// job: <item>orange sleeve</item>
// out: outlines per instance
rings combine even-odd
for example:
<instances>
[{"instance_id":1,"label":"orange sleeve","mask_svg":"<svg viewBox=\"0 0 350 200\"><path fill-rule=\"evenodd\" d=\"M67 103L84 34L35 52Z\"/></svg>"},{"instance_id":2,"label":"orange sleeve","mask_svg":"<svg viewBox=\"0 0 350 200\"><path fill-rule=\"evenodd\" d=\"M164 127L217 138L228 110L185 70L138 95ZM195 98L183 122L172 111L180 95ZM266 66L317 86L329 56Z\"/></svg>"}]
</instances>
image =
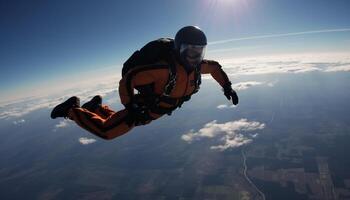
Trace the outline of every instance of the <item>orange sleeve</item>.
<instances>
[{"instance_id":1,"label":"orange sleeve","mask_svg":"<svg viewBox=\"0 0 350 200\"><path fill-rule=\"evenodd\" d=\"M120 80L119 85L119 93L122 105L127 105L131 100L134 95L134 88L137 86L146 85L155 82L156 76L155 78L154 74L149 71L143 71L139 73L134 74L132 70L131 72L127 74Z\"/></svg>"},{"instance_id":2,"label":"orange sleeve","mask_svg":"<svg viewBox=\"0 0 350 200\"><path fill-rule=\"evenodd\" d=\"M163 63L156 63L158 64L140 66L136 67L130 71L120 80L119 85L119 93L122 105L127 105L132 99L134 96L134 88L138 86L148 85L149 84L156 83L159 87L163 79L164 80L168 80L168 74L169 66Z\"/></svg>"},{"instance_id":3,"label":"orange sleeve","mask_svg":"<svg viewBox=\"0 0 350 200\"><path fill-rule=\"evenodd\" d=\"M211 75L222 87L227 84L231 82L230 81L227 75L223 70L221 65L218 62L210 60L204 60L201 65L201 74L211 74Z\"/></svg>"}]
</instances>

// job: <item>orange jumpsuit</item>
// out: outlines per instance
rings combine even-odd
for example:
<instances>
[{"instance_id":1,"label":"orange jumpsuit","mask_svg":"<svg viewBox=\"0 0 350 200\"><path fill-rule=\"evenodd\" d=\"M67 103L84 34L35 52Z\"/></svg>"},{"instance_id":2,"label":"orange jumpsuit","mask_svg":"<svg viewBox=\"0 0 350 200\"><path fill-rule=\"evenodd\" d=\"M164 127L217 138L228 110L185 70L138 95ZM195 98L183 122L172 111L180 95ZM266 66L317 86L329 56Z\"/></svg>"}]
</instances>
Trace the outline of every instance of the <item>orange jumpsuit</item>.
<instances>
[{"instance_id":1,"label":"orange jumpsuit","mask_svg":"<svg viewBox=\"0 0 350 200\"><path fill-rule=\"evenodd\" d=\"M106 105L102 105L93 112L91 112L83 108L72 108L69 112L68 117L76 122L80 126L90 132L104 139L112 139L128 132L136 125L134 124L127 124L126 120L128 113L127 109L124 109L117 112L113 111ZM122 105L127 105L134 96L134 87L152 84L153 88L153 93L160 96L163 92L169 77L169 67L167 63L163 62L160 62L153 65L141 66L135 67L122 78L119 83L119 92ZM178 63L175 64L177 73L175 86L171 92L169 97L173 100L172 103L160 101L158 105L159 107L175 109L182 103L180 99L183 97L192 95L195 89L195 72L193 71L189 73ZM222 86L229 82L229 80L226 74L218 63L214 61L204 60L201 64L201 74L211 74L214 79ZM155 112L158 109L152 110L152 109L148 112L152 120L159 118L166 113Z\"/></svg>"}]
</instances>

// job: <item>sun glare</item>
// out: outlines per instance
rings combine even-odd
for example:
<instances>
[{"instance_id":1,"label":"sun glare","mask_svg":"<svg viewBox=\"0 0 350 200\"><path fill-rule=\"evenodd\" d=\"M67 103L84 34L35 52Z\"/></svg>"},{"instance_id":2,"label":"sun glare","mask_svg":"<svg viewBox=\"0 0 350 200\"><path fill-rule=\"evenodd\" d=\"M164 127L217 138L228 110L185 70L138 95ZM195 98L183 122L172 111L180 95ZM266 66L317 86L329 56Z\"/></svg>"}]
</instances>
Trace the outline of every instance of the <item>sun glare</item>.
<instances>
[{"instance_id":1,"label":"sun glare","mask_svg":"<svg viewBox=\"0 0 350 200\"><path fill-rule=\"evenodd\" d=\"M255 0L205 0L201 5L204 11L205 15L201 15L205 22L211 24L211 26L218 26L222 25L231 26L231 25L236 27L244 21L244 17L248 16L252 9L252 5Z\"/></svg>"},{"instance_id":2,"label":"sun glare","mask_svg":"<svg viewBox=\"0 0 350 200\"><path fill-rule=\"evenodd\" d=\"M208 6L209 4L212 8L213 9L218 9L222 12L224 12L227 10L231 11L232 12L240 12L241 9L245 9L249 3L248 0L207 0Z\"/></svg>"},{"instance_id":3,"label":"sun glare","mask_svg":"<svg viewBox=\"0 0 350 200\"><path fill-rule=\"evenodd\" d=\"M218 3L227 4L234 4L239 3L240 0L214 0Z\"/></svg>"},{"instance_id":4,"label":"sun glare","mask_svg":"<svg viewBox=\"0 0 350 200\"><path fill-rule=\"evenodd\" d=\"M216 1L223 2L232 2L230 3L235 2L238 0L218 0Z\"/></svg>"}]
</instances>

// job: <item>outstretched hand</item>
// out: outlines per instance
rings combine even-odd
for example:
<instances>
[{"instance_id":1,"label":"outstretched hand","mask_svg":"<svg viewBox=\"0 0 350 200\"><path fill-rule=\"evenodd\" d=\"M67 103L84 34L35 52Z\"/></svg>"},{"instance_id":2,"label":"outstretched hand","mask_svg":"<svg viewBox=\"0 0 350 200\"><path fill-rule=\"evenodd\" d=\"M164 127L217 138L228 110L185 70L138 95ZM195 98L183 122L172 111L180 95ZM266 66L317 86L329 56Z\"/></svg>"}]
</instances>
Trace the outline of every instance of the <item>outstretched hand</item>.
<instances>
[{"instance_id":1,"label":"outstretched hand","mask_svg":"<svg viewBox=\"0 0 350 200\"><path fill-rule=\"evenodd\" d=\"M235 105L237 105L239 101L239 99L236 92L234 92L236 91L232 89L231 84L230 82L229 84L227 84L223 87L224 91L224 94L228 100L232 100L232 103Z\"/></svg>"}]
</instances>

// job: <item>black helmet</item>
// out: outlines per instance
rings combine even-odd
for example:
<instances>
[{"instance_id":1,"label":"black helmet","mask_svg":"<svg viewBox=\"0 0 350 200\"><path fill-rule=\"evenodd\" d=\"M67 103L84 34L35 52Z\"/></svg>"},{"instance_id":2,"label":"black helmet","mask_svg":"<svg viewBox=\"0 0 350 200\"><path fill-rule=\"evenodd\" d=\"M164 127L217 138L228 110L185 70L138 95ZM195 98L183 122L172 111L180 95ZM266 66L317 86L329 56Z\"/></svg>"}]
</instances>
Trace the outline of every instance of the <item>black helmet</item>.
<instances>
[{"instance_id":1,"label":"black helmet","mask_svg":"<svg viewBox=\"0 0 350 200\"><path fill-rule=\"evenodd\" d=\"M187 26L182 28L176 33L175 40L175 49L183 65L189 69L193 69L195 67L199 64L200 64L204 57L205 50L206 44L207 46L207 41L206 37L204 33L199 27L193 26Z\"/></svg>"}]
</instances>

